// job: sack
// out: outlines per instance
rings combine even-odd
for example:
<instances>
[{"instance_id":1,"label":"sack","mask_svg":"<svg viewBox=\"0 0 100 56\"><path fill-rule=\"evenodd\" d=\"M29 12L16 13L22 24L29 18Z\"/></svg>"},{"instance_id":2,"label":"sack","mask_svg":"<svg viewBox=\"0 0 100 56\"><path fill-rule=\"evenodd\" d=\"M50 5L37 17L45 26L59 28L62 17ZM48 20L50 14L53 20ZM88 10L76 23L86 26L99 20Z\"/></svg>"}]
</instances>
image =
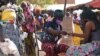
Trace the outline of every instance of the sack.
<instances>
[{"instance_id":1,"label":"sack","mask_svg":"<svg viewBox=\"0 0 100 56\"><path fill-rule=\"evenodd\" d=\"M68 36L64 35L66 36L62 36L62 39L61 37L57 44L64 44L70 46L74 45L73 44L72 39L72 37Z\"/></svg>"},{"instance_id":2,"label":"sack","mask_svg":"<svg viewBox=\"0 0 100 56\"><path fill-rule=\"evenodd\" d=\"M6 42L0 42L0 48L3 53L3 54L8 55L9 54L13 54L15 56L20 56L19 52L16 46L13 41L9 40L11 39L6 38L5 41Z\"/></svg>"}]
</instances>

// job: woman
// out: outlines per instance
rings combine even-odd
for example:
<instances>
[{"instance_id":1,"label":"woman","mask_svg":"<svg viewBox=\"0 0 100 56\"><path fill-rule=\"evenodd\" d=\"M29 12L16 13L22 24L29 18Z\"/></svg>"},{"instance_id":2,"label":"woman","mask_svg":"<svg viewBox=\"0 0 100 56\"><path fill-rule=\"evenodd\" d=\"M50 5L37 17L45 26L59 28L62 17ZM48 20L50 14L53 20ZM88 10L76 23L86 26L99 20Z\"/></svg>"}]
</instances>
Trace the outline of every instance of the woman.
<instances>
[{"instance_id":1,"label":"woman","mask_svg":"<svg viewBox=\"0 0 100 56\"><path fill-rule=\"evenodd\" d=\"M40 32L41 32L44 24L44 20L42 15L41 14L42 11L40 7L36 6L38 7L35 7L33 12L35 17L35 21L36 25L35 23L36 27L35 31Z\"/></svg>"},{"instance_id":2,"label":"woman","mask_svg":"<svg viewBox=\"0 0 100 56\"><path fill-rule=\"evenodd\" d=\"M99 49L100 52L100 40L99 35L100 37L99 33L100 35L100 22L98 22L98 19L97 21L95 13L90 10L91 9L85 8L82 13L81 16L81 20L83 32L83 34L73 33L69 33L69 35L73 36L77 36L83 38L85 38L80 42L84 45L78 46L73 46L68 49L66 53L66 56L90 56L88 55L92 56L90 54L98 55L99 54L97 49Z\"/></svg>"},{"instance_id":3,"label":"woman","mask_svg":"<svg viewBox=\"0 0 100 56\"><path fill-rule=\"evenodd\" d=\"M21 6L23 10L23 15L24 13L25 20L22 24L22 28L23 32L29 33L28 34L24 40L25 42L25 51L27 56L36 56L35 53L35 45L33 37L34 29L35 28L34 25L34 21L33 16L28 3L26 2L22 2Z\"/></svg>"},{"instance_id":4,"label":"woman","mask_svg":"<svg viewBox=\"0 0 100 56\"><path fill-rule=\"evenodd\" d=\"M49 22L46 23L44 27L44 31L46 32L45 37L44 39L43 37L42 44L43 42L42 46L42 50L46 52L46 56L58 56L59 53L63 53L64 52L65 53L66 48L67 50L67 46L64 44L62 44L58 45L57 43L58 41L61 37L61 35L66 35L66 32L64 31L62 31L61 23L63 19L63 15L64 16L62 11L60 10L56 10L54 13L54 17L53 21Z\"/></svg>"},{"instance_id":5,"label":"woman","mask_svg":"<svg viewBox=\"0 0 100 56\"><path fill-rule=\"evenodd\" d=\"M1 21L3 30L3 34L6 34L4 35L6 38L10 38L16 45L20 53L21 55L22 53L22 48L21 44L22 42L20 38L20 33L15 21L16 21L16 14L15 10L11 9L5 9L2 13L2 17Z\"/></svg>"}]
</instances>

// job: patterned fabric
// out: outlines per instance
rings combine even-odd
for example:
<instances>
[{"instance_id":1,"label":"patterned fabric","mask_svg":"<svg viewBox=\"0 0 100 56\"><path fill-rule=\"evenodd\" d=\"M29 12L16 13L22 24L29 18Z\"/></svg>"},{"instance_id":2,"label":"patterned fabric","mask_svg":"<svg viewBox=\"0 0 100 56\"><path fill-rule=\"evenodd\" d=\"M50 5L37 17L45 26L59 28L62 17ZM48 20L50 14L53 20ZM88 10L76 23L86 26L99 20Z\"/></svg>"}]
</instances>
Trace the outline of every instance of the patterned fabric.
<instances>
[{"instance_id":1,"label":"patterned fabric","mask_svg":"<svg viewBox=\"0 0 100 56\"><path fill-rule=\"evenodd\" d=\"M36 56L35 54L35 50L34 46L35 48L34 44L34 40L32 34L28 34L27 38L24 39L25 43L25 50L27 54L27 56Z\"/></svg>"},{"instance_id":2,"label":"patterned fabric","mask_svg":"<svg viewBox=\"0 0 100 56\"><path fill-rule=\"evenodd\" d=\"M15 43L20 53L22 53L22 48L21 44L22 42L20 38L20 33L17 27L15 28L14 24L13 24L6 23L2 25L3 29L3 31L4 37L9 38Z\"/></svg>"},{"instance_id":3,"label":"patterned fabric","mask_svg":"<svg viewBox=\"0 0 100 56\"><path fill-rule=\"evenodd\" d=\"M56 45L52 43L43 43L42 46L42 50L46 52L46 56L58 56L58 54L64 52L65 54L67 47L67 46L63 44L57 45Z\"/></svg>"},{"instance_id":4,"label":"patterned fabric","mask_svg":"<svg viewBox=\"0 0 100 56\"><path fill-rule=\"evenodd\" d=\"M25 17L25 21L22 26L24 27L22 28L26 28L26 32L32 32L30 33L34 32L34 27L35 27L34 23L33 16L30 10L28 8L27 10L23 12Z\"/></svg>"},{"instance_id":5,"label":"patterned fabric","mask_svg":"<svg viewBox=\"0 0 100 56\"><path fill-rule=\"evenodd\" d=\"M60 38L61 36L60 35L56 36L53 35L47 32L45 32L45 35L44 42L52 42L57 43L57 42ZM61 25L56 24L58 23L52 22L47 22L44 27L44 30L52 29L60 31L61 29L62 31L62 29Z\"/></svg>"},{"instance_id":6,"label":"patterned fabric","mask_svg":"<svg viewBox=\"0 0 100 56\"><path fill-rule=\"evenodd\" d=\"M94 42L94 43L90 43L84 44L80 46L72 46L67 50L66 55L67 56L90 56L88 55L92 56L90 55L93 54L93 52L100 46L96 44L98 43Z\"/></svg>"},{"instance_id":7,"label":"patterned fabric","mask_svg":"<svg viewBox=\"0 0 100 56\"><path fill-rule=\"evenodd\" d=\"M35 17L36 29L34 30L38 31L42 29L43 27L43 22L44 24L42 15L37 15L39 16L35 16Z\"/></svg>"},{"instance_id":8,"label":"patterned fabric","mask_svg":"<svg viewBox=\"0 0 100 56\"><path fill-rule=\"evenodd\" d=\"M28 33L28 36L25 37L28 37L24 39L25 43L25 47L26 55L29 56L36 56L35 53L35 48L34 44L35 46L34 40L32 34L35 30L34 28L35 28L33 15L28 4L27 3L22 5L26 5L22 7L25 7L23 8L23 12L25 19L25 21L22 25L23 31Z\"/></svg>"}]
</instances>

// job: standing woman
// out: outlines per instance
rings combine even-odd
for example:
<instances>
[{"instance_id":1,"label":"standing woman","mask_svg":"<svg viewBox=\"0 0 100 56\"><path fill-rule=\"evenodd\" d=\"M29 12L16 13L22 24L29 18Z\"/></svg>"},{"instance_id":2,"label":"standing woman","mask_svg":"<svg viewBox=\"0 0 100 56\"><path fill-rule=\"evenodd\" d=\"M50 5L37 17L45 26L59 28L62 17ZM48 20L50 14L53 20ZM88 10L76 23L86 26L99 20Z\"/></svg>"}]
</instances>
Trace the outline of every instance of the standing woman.
<instances>
[{"instance_id":1,"label":"standing woman","mask_svg":"<svg viewBox=\"0 0 100 56\"><path fill-rule=\"evenodd\" d=\"M40 7L38 6L36 7L35 7L33 12L35 17L36 29L37 32L41 32L44 24L44 20L42 15L41 14L42 11Z\"/></svg>"},{"instance_id":2,"label":"standing woman","mask_svg":"<svg viewBox=\"0 0 100 56\"><path fill-rule=\"evenodd\" d=\"M73 33L69 33L69 35L73 36L77 36L83 38L85 38L81 41L82 45L78 46L71 46L67 51L66 56L90 56L88 55L92 56L89 54L92 54L98 56L96 55L100 54L100 36L99 38L100 34L100 21L99 23L94 12L93 13L90 9L86 8L85 8L80 16L81 16L81 20L83 32L83 34Z\"/></svg>"},{"instance_id":3,"label":"standing woman","mask_svg":"<svg viewBox=\"0 0 100 56\"><path fill-rule=\"evenodd\" d=\"M23 10L23 13L25 18L25 22L22 23L22 28L23 32L26 32L28 34L24 40L25 42L25 47L26 55L29 56L36 56L35 53L35 46L33 37L34 27L34 21L33 16L28 3L26 2L22 2L21 6Z\"/></svg>"},{"instance_id":4,"label":"standing woman","mask_svg":"<svg viewBox=\"0 0 100 56\"><path fill-rule=\"evenodd\" d=\"M16 15L15 10L11 9L6 9L2 12L2 16L1 20L3 29L3 33L5 34L5 37L11 39L16 45L20 53L23 51L21 51L22 47L21 49L21 43L20 45L21 42L19 29L18 28L15 21L16 21Z\"/></svg>"}]
</instances>

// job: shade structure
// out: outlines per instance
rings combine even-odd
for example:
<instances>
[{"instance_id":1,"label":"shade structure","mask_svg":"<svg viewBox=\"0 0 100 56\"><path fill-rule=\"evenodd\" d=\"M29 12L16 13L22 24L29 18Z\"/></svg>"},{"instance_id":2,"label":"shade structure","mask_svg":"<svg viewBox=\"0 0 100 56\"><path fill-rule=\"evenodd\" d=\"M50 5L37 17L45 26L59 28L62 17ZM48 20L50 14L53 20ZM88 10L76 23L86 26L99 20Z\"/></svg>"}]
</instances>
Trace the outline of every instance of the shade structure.
<instances>
[{"instance_id":1,"label":"shade structure","mask_svg":"<svg viewBox=\"0 0 100 56\"><path fill-rule=\"evenodd\" d=\"M95 0L91 1L89 4L88 2L89 6L91 6L93 8L97 8L98 9L99 8L100 10L100 0Z\"/></svg>"},{"instance_id":2,"label":"shade structure","mask_svg":"<svg viewBox=\"0 0 100 56\"><path fill-rule=\"evenodd\" d=\"M69 11L80 9L85 6L86 7L90 7L92 9L100 9L100 0L93 0L93 1L83 4L81 4L73 6L68 7L66 10Z\"/></svg>"}]
</instances>

